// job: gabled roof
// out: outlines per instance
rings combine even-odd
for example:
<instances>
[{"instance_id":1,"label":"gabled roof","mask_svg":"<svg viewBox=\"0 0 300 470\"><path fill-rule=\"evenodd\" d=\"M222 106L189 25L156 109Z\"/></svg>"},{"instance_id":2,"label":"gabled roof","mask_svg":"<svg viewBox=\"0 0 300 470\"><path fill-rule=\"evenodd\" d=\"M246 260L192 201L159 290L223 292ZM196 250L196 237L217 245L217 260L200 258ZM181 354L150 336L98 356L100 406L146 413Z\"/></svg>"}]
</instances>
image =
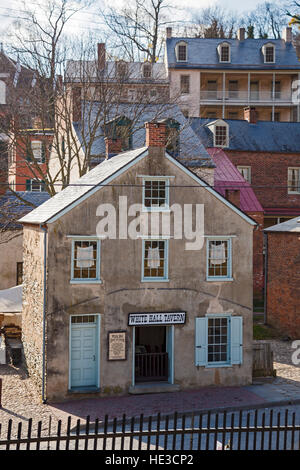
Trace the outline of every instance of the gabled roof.
<instances>
[{"instance_id":1,"label":"gabled roof","mask_svg":"<svg viewBox=\"0 0 300 470\"><path fill-rule=\"evenodd\" d=\"M191 127L190 120L186 119L177 105L171 104L146 105L142 103L125 103L110 107L105 118L107 123L121 116L126 117L133 121L132 140L132 148L139 148L145 145L145 128L144 123L149 121L166 119L171 118L180 124L180 151L178 157L181 161L191 167L215 167L210 157L202 143ZM74 123L74 128L84 151L84 144L88 144L88 140L95 122L97 123L96 136L92 144L91 155L95 156L95 160L100 157L100 162L105 156L105 146L103 126L105 124L101 122L101 114L103 110L100 103L96 102L92 104L86 101L82 101L82 109L83 123Z\"/></svg>"},{"instance_id":2,"label":"gabled roof","mask_svg":"<svg viewBox=\"0 0 300 470\"><path fill-rule=\"evenodd\" d=\"M270 227L264 230L266 232L279 232L300 233L300 216L298 216L294 218L287 221Z\"/></svg>"},{"instance_id":3,"label":"gabled roof","mask_svg":"<svg viewBox=\"0 0 300 470\"><path fill-rule=\"evenodd\" d=\"M264 212L264 210L257 198L251 186L244 178L222 149L218 148L210 148L208 150L216 166L214 173L214 187L221 195L225 197L226 189L236 189L240 190L240 208L246 212Z\"/></svg>"},{"instance_id":4,"label":"gabled roof","mask_svg":"<svg viewBox=\"0 0 300 470\"><path fill-rule=\"evenodd\" d=\"M43 204L19 220L19 222L37 224L42 224L51 221L51 219L64 211L75 203L91 195L105 184L109 183L110 178L117 176L119 171L127 168L136 160L146 155L147 147L122 153L108 160L104 161L79 179L75 183L70 185Z\"/></svg>"},{"instance_id":5,"label":"gabled roof","mask_svg":"<svg viewBox=\"0 0 300 470\"><path fill-rule=\"evenodd\" d=\"M34 224L42 224L55 222L58 218L97 191L107 185L117 177L143 158L148 155L148 147L142 148L122 153L102 162L89 172L74 183L67 187L36 209L31 212L18 222ZM208 184L180 162L166 152L166 158L195 180L198 184L214 195L218 199L252 225L256 225L256 222L245 214L242 210L236 207L212 188Z\"/></svg>"},{"instance_id":6,"label":"gabled roof","mask_svg":"<svg viewBox=\"0 0 300 470\"><path fill-rule=\"evenodd\" d=\"M300 124L297 122L281 122L259 121L255 124L251 124L245 120L235 120L223 119L229 125L229 146L225 149L234 150L264 152L300 153ZM206 148L213 147L213 135L211 131L206 125L216 120L215 119L195 118L191 118L191 127Z\"/></svg>"},{"instance_id":7,"label":"gabled roof","mask_svg":"<svg viewBox=\"0 0 300 470\"><path fill-rule=\"evenodd\" d=\"M293 70L300 69L300 64L297 57L295 49L292 44L283 40L257 39L246 39L242 41L235 39L225 39L230 46L231 50L231 59L230 63L225 63L219 62L219 58L217 50L218 46L224 42L224 39L189 38L179 38L175 37L166 39L167 56L169 68L173 68L220 69L271 70L276 69ZM187 62L176 62L175 50L176 44L184 40L188 45ZM263 46L271 42L275 47L275 63L269 64L265 64L262 50Z\"/></svg>"}]
</instances>

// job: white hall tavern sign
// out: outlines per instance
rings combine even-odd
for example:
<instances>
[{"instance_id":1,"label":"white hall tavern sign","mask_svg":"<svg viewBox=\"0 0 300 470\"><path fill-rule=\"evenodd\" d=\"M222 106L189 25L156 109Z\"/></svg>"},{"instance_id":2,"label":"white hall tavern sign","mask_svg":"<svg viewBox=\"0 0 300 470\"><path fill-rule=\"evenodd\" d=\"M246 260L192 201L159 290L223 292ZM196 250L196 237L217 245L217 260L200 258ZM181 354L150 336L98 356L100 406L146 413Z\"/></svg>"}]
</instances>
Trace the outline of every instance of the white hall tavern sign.
<instances>
[{"instance_id":1,"label":"white hall tavern sign","mask_svg":"<svg viewBox=\"0 0 300 470\"><path fill-rule=\"evenodd\" d=\"M130 326L161 325L184 324L186 319L186 312L166 312L160 313L154 312L152 313L130 313L128 317L128 325Z\"/></svg>"}]
</instances>

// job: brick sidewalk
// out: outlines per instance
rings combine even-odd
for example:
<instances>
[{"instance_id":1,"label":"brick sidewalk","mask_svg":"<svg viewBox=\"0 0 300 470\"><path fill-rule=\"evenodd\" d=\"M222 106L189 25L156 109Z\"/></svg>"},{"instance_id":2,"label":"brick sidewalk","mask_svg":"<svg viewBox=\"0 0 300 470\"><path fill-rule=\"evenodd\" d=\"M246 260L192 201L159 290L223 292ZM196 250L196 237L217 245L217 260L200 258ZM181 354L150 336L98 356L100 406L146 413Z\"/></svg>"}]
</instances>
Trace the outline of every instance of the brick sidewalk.
<instances>
[{"instance_id":1,"label":"brick sidewalk","mask_svg":"<svg viewBox=\"0 0 300 470\"><path fill-rule=\"evenodd\" d=\"M176 412L193 412L211 409L229 409L233 408L254 407L264 404L264 399L250 391L245 387L207 387L201 389L195 390L145 395L130 395L122 397L116 397L85 399L49 405L50 410L56 419L61 419L64 423L69 415L74 419L84 419L89 415L92 421L96 418L103 419L106 414L111 418L121 418L123 414L131 417L138 416L142 413L146 416L154 415L159 412L162 414L170 414Z\"/></svg>"}]
</instances>

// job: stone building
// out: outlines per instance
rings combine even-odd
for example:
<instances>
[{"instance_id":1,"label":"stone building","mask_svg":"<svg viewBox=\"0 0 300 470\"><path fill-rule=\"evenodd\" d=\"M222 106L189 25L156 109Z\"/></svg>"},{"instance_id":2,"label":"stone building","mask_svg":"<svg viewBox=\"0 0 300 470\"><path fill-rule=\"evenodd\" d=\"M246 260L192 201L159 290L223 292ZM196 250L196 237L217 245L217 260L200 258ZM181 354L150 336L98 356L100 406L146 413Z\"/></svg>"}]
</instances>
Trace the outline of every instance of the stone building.
<instances>
[{"instance_id":1,"label":"stone building","mask_svg":"<svg viewBox=\"0 0 300 470\"><path fill-rule=\"evenodd\" d=\"M118 154L102 162L79 180L21 219L24 229L24 296L22 326L24 354L28 370L41 392L43 400L56 401L91 394L97 396L166 391L210 385L247 385L252 381L252 296L253 289L252 260L253 230L257 223L212 188L165 149L166 122L147 122L146 127L146 146Z\"/></svg>"},{"instance_id":2,"label":"stone building","mask_svg":"<svg viewBox=\"0 0 300 470\"><path fill-rule=\"evenodd\" d=\"M265 301L266 309L266 316L265 321L269 324L275 327L285 335L293 339L299 339L300 335L300 232L300 216L290 220L265 229L266 239L266 297Z\"/></svg>"}]
</instances>

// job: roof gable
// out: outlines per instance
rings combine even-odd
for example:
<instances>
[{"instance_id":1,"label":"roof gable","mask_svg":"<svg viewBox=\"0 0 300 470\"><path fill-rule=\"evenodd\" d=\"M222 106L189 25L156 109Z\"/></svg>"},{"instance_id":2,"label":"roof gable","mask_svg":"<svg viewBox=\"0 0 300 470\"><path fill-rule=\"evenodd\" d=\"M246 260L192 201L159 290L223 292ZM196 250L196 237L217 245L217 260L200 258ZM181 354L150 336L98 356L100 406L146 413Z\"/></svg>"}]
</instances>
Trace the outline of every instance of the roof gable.
<instances>
[{"instance_id":1,"label":"roof gable","mask_svg":"<svg viewBox=\"0 0 300 470\"><path fill-rule=\"evenodd\" d=\"M67 212L105 186L111 181L124 172L143 158L148 155L148 148L144 147L139 149L117 155L101 163L88 173L53 197L41 206L31 212L19 221L23 223L41 224L54 222ZM243 211L236 207L180 162L165 151L165 157L194 180L198 184L203 187L239 215L245 220L252 225L256 225L256 222L246 215Z\"/></svg>"}]
</instances>

